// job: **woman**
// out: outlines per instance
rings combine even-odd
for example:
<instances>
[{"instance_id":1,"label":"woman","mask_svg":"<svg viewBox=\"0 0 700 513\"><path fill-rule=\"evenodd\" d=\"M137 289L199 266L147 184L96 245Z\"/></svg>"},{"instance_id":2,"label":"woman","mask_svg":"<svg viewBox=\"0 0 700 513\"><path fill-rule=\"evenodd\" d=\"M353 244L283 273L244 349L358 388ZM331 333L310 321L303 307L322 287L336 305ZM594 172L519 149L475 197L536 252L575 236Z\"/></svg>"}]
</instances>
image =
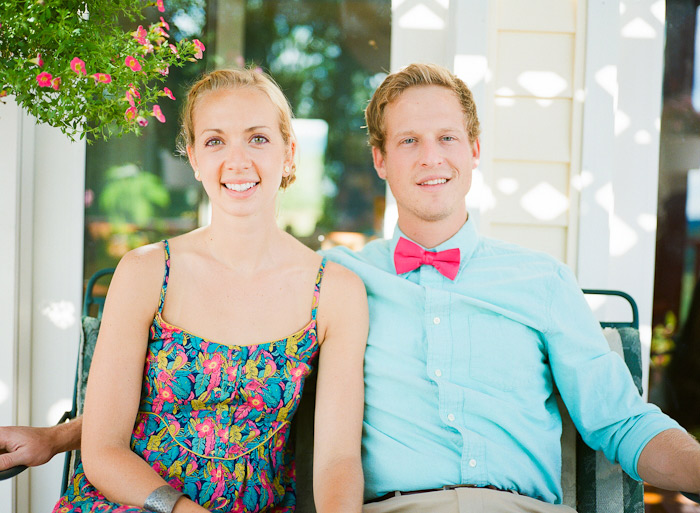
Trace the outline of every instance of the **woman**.
<instances>
[{"instance_id":1,"label":"woman","mask_svg":"<svg viewBox=\"0 0 700 513\"><path fill-rule=\"evenodd\" d=\"M205 76L191 88L183 116L183 138L195 178L202 183L213 208L211 224L175 238L131 251L119 263L110 287L88 384L83 425L82 462L66 495L60 499L54 511L249 511L294 511L294 469L292 457L285 445L304 382L319 352L315 424L314 495L318 511L361 511L363 485L360 452L363 399L362 363L368 323L364 286L353 273L324 259L278 228L274 219L277 190L293 182L295 146L289 104L268 76L251 70L219 70Z\"/></svg>"}]
</instances>

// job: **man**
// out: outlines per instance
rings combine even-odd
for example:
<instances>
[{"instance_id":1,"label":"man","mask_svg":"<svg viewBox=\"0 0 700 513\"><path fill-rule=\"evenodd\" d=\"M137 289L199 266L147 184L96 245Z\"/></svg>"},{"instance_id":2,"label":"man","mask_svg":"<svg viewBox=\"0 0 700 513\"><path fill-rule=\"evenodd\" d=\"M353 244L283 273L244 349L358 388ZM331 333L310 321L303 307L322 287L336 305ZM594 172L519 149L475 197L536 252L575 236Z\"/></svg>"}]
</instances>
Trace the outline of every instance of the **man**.
<instances>
[{"instance_id":1,"label":"man","mask_svg":"<svg viewBox=\"0 0 700 513\"><path fill-rule=\"evenodd\" d=\"M700 446L673 421L640 398L621 359L610 351L570 271L551 257L478 235L464 202L480 155L479 125L471 93L463 82L440 66L418 64L389 75L374 94L366 114L375 167L380 177L387 180L397 202L399 219L394 239L371 242L359 254L335 248L327 256L355 271L366 282L370 311L370 330L365 359L365 413L363 439L366 513L393 512L572 512L561 503L560 466L561 419L552 392L555 382L585 442L621 464L627 473L661 487L700 492ZM0 442L13 452L0 458L0 468L19 463L43 463L54 451L74 447L79 437L79 422L40 431L24 428L0 429ZM56 446L45 440L55 435Z\"/></svg>"}]
</instances>

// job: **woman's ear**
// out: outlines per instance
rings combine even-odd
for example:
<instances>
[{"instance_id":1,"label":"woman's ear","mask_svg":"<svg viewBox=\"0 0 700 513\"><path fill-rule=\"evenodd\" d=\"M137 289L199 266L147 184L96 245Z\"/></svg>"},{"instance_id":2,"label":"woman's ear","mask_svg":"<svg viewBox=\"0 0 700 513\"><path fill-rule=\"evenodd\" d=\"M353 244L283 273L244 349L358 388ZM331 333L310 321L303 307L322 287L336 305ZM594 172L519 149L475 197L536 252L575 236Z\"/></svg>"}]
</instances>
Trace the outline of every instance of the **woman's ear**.
<instances>
[{"instance_id":1,"label":"woman's ear","mask_svg":"<svg viewBox=\"0 0 700 513\"><path fill-rule=\"evenodd\" d=\"M197 165L196 160L192 146L188 145L187 144L186 149L187 153L189 162L194 172L194 176L196 180L200 181L200 176Z\"/></svg>"}]
</instances>

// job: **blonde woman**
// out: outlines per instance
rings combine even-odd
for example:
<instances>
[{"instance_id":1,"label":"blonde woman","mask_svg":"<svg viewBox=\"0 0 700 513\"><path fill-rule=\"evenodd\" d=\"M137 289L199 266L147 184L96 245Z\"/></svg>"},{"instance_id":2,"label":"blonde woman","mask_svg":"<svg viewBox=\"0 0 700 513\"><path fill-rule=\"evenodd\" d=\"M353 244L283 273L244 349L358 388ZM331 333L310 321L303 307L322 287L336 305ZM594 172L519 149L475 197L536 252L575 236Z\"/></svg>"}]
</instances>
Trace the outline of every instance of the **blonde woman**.
<instances>
[{"instance_id":1,"label":"blonde woman","mask_svg":"<svg viewBox=\"0 0 700 513\"><path fill-rule=\"evenodd\" d=\"M184 513L190 511L287 512L295 509L293 456L287 447L290 425L306 378L318 362L314 462L314 495L318 511L361 511L363 483L360 450L363 403L362 367L368 320L363 282L348 270L327 261L278 228L274 219L277 191L293 182L295 145L288 102L269 76L250 70L225 70L210 72L190 89L183 117L183 140L196 179L202 183L212 205L212 224L172 239L135 250L123 257L111 283L88 385L82 436L82 464L54 511L151 511Z\"/></svg>"}]
</instances>

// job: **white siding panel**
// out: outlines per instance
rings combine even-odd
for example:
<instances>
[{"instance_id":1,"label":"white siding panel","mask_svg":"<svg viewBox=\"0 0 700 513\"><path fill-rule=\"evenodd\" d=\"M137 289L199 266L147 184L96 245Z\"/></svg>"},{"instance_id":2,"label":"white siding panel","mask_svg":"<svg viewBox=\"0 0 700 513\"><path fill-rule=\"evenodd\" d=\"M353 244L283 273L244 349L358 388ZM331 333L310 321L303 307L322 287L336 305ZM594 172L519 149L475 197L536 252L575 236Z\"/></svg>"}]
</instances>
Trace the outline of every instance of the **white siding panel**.
<instances>
[{"instance_id":1,"label":"white siding panel","mask_svg":"<svg viewBox=\"0 0 700 513\"><path fill-rule=\"evenodd\" d=\"M503 223L531 224L566 227L568 223L569 195L569 165L561 163L506 161L495 161L493 167L492 185L495 201L495 207L492 217L494 223Z\"/></svg>"},{"instance_id":2,"label":"white siding panel","mask_svg":"<svg viewBox=\"0 0 700 513\"><path fill-rule=\"evenodd\" d=\"M570 100L555 99L551 100L538 100L526 98L497 98L495 108L495 140L494 159L543 161L548 162L569 162L571 157L571 123L572 105Z\"/></svg>"},{"instance_id":3,"label":"white siding panel","mask_svg":"<svg viewBox=\"0 0 700 513\"><path fill-rule=\"evenodd\" d=\"M498 29L503 30L513 30L547 32L575 32L576 26L576 0L500 0L498 14Z\"/></svg>"},{"instance_id":4,"label":"white siding panel","mask_svg":"<svg viewBox=\"0 0 700 513\"><path fill-rule=\"evenodd\" d=\"M563 262L566 262L567 229L563 227L533 226L523 225L514 225L493 223L491 226L490 236L518 244L525 247L546 253Z\"/></svg>"},{"instance_id":5,"label":"white siding panel","mask_svg":"<svg viewBox=\"0 0 700 513\"><path fill-rule=\"evenodd\" d=\"M532 96L542 98L571 98L573 94L572 80L573 76L574 36L567 34L543 34L512 32L500 32L499 37L495 93L499 96Z\"/></svg>"}]
</instances>

